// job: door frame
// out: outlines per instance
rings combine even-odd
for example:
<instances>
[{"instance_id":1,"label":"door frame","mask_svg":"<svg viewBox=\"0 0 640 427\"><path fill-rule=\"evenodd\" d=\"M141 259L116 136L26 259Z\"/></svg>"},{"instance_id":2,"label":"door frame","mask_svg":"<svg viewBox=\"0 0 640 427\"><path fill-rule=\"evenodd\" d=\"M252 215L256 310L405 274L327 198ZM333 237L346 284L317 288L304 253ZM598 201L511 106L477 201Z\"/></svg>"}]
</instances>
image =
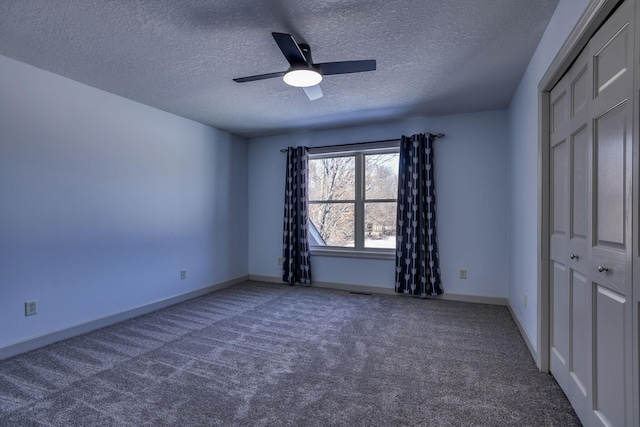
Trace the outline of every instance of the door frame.
<instances>
[{"instance_id":1,"label":"door frame","mask_svg":"<svg viewBox=\"0 0 640 427\"><path fill-rule=\"evenodd\" d=\"M590 0L589 4L545 73L538 86L538 213L537 236L538 258L537 262L538 272L537 294L538 299L537 310L537 349L536 362L539 369L544 372L548 372L550 365L550 225L550 152L549 148L550 136L550 93L553 88L567 71L595 33L622 0Z\"/></svg>"}]
</instances>

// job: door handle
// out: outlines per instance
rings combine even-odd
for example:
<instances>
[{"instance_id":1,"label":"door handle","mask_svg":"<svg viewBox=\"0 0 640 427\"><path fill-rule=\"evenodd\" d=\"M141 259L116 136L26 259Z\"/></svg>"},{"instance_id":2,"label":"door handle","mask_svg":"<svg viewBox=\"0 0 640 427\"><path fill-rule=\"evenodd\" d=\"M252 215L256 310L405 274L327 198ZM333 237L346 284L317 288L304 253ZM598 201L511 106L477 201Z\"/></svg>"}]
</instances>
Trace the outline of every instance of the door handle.
<instances>
[{"instance_id":1,"label":"door handle","mask_svg":"<svg viewBox=\"0 0 640 427\"><path fill-rule=\"evenodd\" d=\"M579 256L572 253L570 255L570 259L577 259L575 260L579 259Z\"/></svg>"},{"instance_id":2,"label":"door handle","mask_svg":"<svg viewBox=\"0 0 640 427\"><path fill-rule=\"evenodd\" d=\"M600 265L599 267L598 265L598 271L601 272L608 272L609 270L609 268L608 267L604 267Z\"/></svg>"}]
</instances>

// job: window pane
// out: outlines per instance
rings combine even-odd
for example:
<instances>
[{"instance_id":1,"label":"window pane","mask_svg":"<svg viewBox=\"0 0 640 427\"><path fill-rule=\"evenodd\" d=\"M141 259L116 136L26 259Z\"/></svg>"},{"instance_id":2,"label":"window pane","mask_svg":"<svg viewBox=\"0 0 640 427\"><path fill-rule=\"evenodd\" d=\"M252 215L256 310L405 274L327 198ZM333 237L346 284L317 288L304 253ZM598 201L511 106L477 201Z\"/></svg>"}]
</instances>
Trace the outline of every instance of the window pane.
<instances>
[{"instance_id":1,"label":"window pane","mask_svg":"<svg viewBox=\"0 0 640 427\"><path fill-rule=\"evenodd\" d=\"M326 246L354 247L354 205L351 203L319 203L309 205L309 216L312 223L312 234L314 226Z\"/></svg>"},{"instance_id":2,"label":"window pane","mask_svg":"<svg viewBox=\"0 0 640 427\"><path fill-rule=\"evenodd\" d=\"M399 153L390 153L386 154L370 154L365 156L365 196L367 200L376 199L396 199L398 189L397 184L398 180L399 158Z\"/></svg>"},{"instance_id":3,"label":"window pane","mask_svg":"<svg viewBox=\"0 0 640 427\"><path fill-rule=\"evenodd\" d=\"M397 204L394 202L377 202L375 203L365 203L365 243L365 248L396 248L396 216Z\"/></svg>"},{"instance_id":4,"label":"window pane","mask_svg":"<svg viewBox=\"0 0 640 427\"><path fill-rule=\"evenodd\" d=\"M355 200L355 156L348 156L346 157L338 157L315 159L309 159L309 200L314 201L349 200Z\"/></svg>"}]
</instances>

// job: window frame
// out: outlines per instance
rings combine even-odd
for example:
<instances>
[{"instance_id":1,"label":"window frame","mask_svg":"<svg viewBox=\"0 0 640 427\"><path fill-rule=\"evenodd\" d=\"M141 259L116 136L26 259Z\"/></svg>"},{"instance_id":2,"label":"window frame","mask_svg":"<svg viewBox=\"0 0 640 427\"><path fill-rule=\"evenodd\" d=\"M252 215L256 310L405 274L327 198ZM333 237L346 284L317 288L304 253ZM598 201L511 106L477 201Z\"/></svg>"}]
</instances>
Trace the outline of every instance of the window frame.
<instances>
[{"instance_id":1,"label":"window frame","mask_svg":"<svg viewBox=\"0 0 640 427\"><path fill-rule=\"evenodd\" d=\"M366 199L365 180L365 161L366 155L375 154L399 154L400 140L394 140L376 143L355 144L322 148L309 148L309 160L340 157L354 157L355 179L354 200L320 200L308 201L309 205L324 203L351 203L354 207L354 247L349 247L310 245L311 255L337 257L365 258L382 259L395 259L395 248L364 248L365 236L365 203L384 203L395 202L397 208L397 199Z\"/></svg>"}]
</instances>

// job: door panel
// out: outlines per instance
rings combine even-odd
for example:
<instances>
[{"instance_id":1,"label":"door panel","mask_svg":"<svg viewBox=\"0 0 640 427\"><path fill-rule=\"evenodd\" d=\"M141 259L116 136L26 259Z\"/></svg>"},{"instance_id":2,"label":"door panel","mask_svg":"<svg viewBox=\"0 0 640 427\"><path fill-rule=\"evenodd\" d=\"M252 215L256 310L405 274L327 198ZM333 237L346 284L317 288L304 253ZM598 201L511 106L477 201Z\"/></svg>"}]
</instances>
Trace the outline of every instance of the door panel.
<instances>
[{"instance_id":1,"label":"door panel","mask_svg":"<svg viewBox=\"0 0 640 427\"><path fill-rule=\"evenodd\" d=\"M586 110L589 98L588 94L589 94L588 86L589 82L588 69L585 63L583 67L577 74L571 85L571 111L572 117L578 116L581 112Z\"/></svg>"},{"instance_id":2,"label":"door panel","mask_svg":"<svg viewBox=\"0 0 640 427\"><path fill-rule=\"evenodd\" d=\"M567 143L563 140L557 145L553 147L551 151L552 175L552 181L554 184L552 190L553 194L552 198L553 202L552 230L554 235L558 237L563 237L567 232L567 191L566 180L568 159L567 154Z\"/></svg>"},{"instance_id":3,"label":"door panel","mask_svg":"<svg viewBox=\"0 0 640 427\"><path fill-rule=\"evenodd\" d=\"M551 127L553 133L560 131L561 127L566 123L567 115L567 101L566 92L562 91L551 103L551 112L552 123Z\"/></svg>"},{"instance_id":4,"label":"door panel","mask_svg":"<svg viewBox=\"0 0 640 427\"><path fill-rule=\"evenodd\" d=\"M594 283L595 292L594 303L595 334L594 339L595 354L594 363L594 411L603 426L618 426L622 427L626 425L626 416L625 399L619 398L625 395L625 327L626 297Z\"/></svg>"},{"instance_id":5,"label":"door panel","mask_svg":"<svg viewBox=\"0 0 640 427\"><path fill-rule=\"evenodd\" d=\"M573 177L571 181L571 239L576 239L580 240L586 245L588 229L588 187L589 149L588 132L586 124L577 133L572 136L572 173ZM587 255L583 252L582 257Z\"/></svg>"},{"instance_id":6,"label":"door panel","mask_svg":"<svg viewBox=\"0 0 640 427\"><path fill-rule=\"evenodd\" d=\"M630 34L628 22L624 22L615 35L606 41L606 42L594 56L594 67L593 67L595 95L596 98L606 93L609 96L620 98L628 95L628 93L624 93L625 87L625 80L629 80L631 74L628 72L629 66L632 62L631 49L632 38ZM599 45L596 35L594 46ZM601 36L605 37L608 35L601 32ZM626 21L625 17L620 17L617 18Z\"/></svg>"},{"instance_id":7,"label":"door panel","mask_svg":"<svg viewBox=\"0 0 640 427\"><path fill-rule=\"evenodd\" d=\"M567 308L569 305L569 294L566 269L564 265L554 262L553 264L551 288L552 311L551 348L551 370L561 387L566 388L568 368L567 363L569 356L569 314Z\"/></svg>"},{"instance_id":8,"label":"door panel","mask_svg":"<svg viewBox=\"0 0 640 427\"><path fill-rule=\"evenodd\" d=\"M626 247L625 236L625 213L626 209L625 172L627 120L627 106L626 101L595 119L594 155L595 159L595 189L594 202L597 206L594 217L594 236L595 246L624 251Z\"/></svg>"},{"instance_id":9,"label":"door panel","mask_svg":"<svg viewBox=\"0 0 640 427\"><path fill-rule=\"evenodd\" d=\"M574 271L572 276L571 291L571 300L572 310L571 327L572 331L571 340L571 361L570 370L581 393L586 398L586 388L588 381L589 366L588 361L584 356L590 349L590 337L591 329L589 326L591 313L588 295L590 291L586 276Z\"/></svg>"}]
</instances>

